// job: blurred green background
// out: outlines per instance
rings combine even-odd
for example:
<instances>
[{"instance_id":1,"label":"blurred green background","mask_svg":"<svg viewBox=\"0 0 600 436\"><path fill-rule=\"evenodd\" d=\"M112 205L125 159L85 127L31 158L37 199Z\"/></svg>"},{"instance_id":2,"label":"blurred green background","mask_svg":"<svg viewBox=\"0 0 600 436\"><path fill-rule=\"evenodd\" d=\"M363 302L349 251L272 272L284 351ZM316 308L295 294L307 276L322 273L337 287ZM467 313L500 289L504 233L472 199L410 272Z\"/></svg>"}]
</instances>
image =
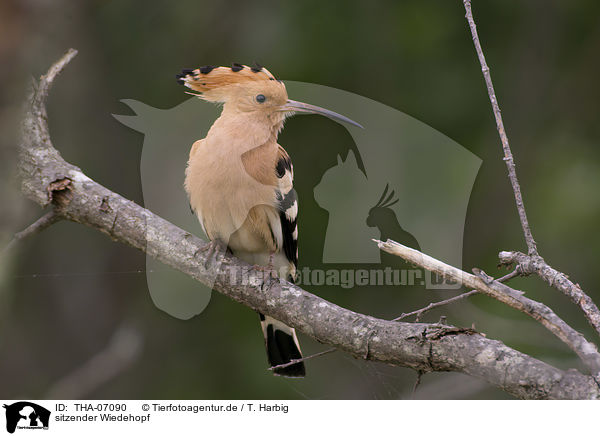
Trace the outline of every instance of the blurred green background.
<instances>
[{"instance_id":1,"label":"blurred green background","mask_svg":"<svg viewBox=\"0 0 600 436\"><path fill-rule=\"evenodd\" d=\"M13 180L20 110L31 76L38 76L70 46L80 52L56 82L47 107L53 141L66 160L82 168L90 178L142 205L139 165L144 136L120 124L110 114L129 112L118 100L128 97L158 108L171 108L188 98L173 79L181 68L257 61L280 78L337 87L379 101L423 121L464 146L483 160L470 202L465 228L463 266L467 271L476 266L496 276L497 252L525 248L495 125L461 1L271 2L0 0L0 162L1 178L0 237L3 244L43 213L38 206L21 197ZM307 362L308 378L299 381L274 377L268 372L257 315L250 310L215 293L206 311L187 322L173 318L154 307L146 289L145 255L80 225L62 221L3 256L0 268L0 398L62 396L113 399L157 398L388 399L410 398L416 375L412 370L356 360L338 352ZM552 266L564 271L600 303L598 259L600 204L600 124L598 120L600 61L600 3L591 1L533 1L474 1L474 13L512 147L532 228L541 253ZM300 266L319 267L328 214L315 203L312 190L325 170L335 165L338 152L345 156L353 141L343 127L317 117L300 117L289 122L279 139L293 158L301 205ZM444 314L452 324L470 326L560 368L581 367L570 351L539 324L483 296L429 313L423 320L436 321ZM325 286L307 289L354 311L389 319L455 293L424 292L420 289L360 288L344 289ZM428 374L413 398L510 398L506 394L479 381L457 374ZM570 301L535 278L521 278L510 283L549 305L564 319L597 343L594 333ZM301 334L305 355L327 348ZM324 138L331 145L326 150L318 141Z\"/></svg>"}]
</instances>

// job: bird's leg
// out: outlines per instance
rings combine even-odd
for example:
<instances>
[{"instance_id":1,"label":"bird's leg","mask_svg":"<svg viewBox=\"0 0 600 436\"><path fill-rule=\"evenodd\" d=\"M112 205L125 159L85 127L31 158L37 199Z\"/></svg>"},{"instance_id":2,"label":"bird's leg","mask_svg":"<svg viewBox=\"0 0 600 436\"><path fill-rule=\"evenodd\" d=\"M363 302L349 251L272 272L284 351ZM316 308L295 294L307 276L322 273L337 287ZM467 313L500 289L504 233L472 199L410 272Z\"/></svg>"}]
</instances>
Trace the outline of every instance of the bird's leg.
<instances>
[{"instance_id":1,"label":"bird's leg","mask_svg":"<svg viewBox=\"0 0 600 436\"><path fill-rule=\"evenodd\" d=\"M268 264L267 269L271 278L276 279L278 278L278 275L276 269L275 271L274 262L274 258L275 252L271 251L269 256L269 260Z\"/></svg>"},{"instance_id":2,"label":"bird's leg","mask_svg":"<svg viewBox=\"0 0 600 436\"><path fill-rule=\"evenodd\" d=\"M222 240L217 238L212 240L200 248L194 253L194 258L200 253L206 253L206 258L204 262L204 268L207 269L212 261L217 259L219 253L220 254L225 253L227 248L225 244Z\"/></svg>"},{"instance_id":3,"label":"bird's leg","mask_svg":"<svg viewBox=\"0 0 600 436\"><path fill-rule=\"evenodd\" d=\"M274 259L275 251L269 253L269 261L267 266L258 265L254 265L253 268L258 271L262 272L262 283L261 288L264 288L270 280L267 280L267 278L273 280L278 280L279 278L278 274L274 266Z\"/></svg>"}]
</instances>

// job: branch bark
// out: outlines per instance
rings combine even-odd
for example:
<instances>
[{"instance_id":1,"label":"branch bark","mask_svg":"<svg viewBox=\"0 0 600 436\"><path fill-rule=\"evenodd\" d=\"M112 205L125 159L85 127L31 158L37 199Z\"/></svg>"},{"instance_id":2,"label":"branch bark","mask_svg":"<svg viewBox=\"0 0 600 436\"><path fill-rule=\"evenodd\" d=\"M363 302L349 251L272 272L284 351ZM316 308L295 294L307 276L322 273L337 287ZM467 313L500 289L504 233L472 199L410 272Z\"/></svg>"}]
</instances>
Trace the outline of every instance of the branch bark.
<instances>
[{"instance_id":1,"label":"branch bark","mask_svg":"<svg viewBox=\"0 0 600 436\"><path fill-rule=\"evenodd\" d=\"M541 303L523 296L522 292L509 287L490 277L481 270L477 270L477 275L470 274L440 261L418 251L388 239L386 242L376 241L380 249L404 259L409 262L426 269L440 276L457 282L463 286L474 289L526 314L539 322L574 351L588 368L596 380L600 380L600 354L594 344L587 341L582 334L571 327L559 317L548 307Z\"/></svg>"},{"instance_id":2,"label":"branch bark","mask_svg":"<svg viewBox=\"0 0 600 436\"><path fill-rule=\"evenodd\" d=\"M543 258L539 256L530 256L524 253L516 252L503 251L499 253L500 263L504 265L516 265L520 274L524 276L535 274L552 287L558 290L571 299L571 301L579 307L592 327L600 334L600 312L598 308L591 298L587 295L579 285L572 282L566 274L558 271L547 264Z\"/></svg>"},{"instance_id":3,"label":"branch bark","mask_svg":"<svg viewBox=\"0 0 600 436\"><path fill-rule=\"evenodd\" d=\"M438 324L408 323L388 321L347 310L314 295L293 284L263 276L262 272L229 255L214 250L210 256L205 242L88 178L80 169L64 161L52 145L47 125L44 102L53 79L76 53L72 49L41 78L25 118L19 165L22 190L27 196L42 206L50 206L63 218L88 226L104 233L113 239L143 251L162 262L213 288L217 291L253 309L278 319L321 342L329 344L358 358L408 367L422 372L441 371L458 371L480 378L520 398L577 398L594 399L600 397L600 389L593 378L574 370L560 370L469 329L464 329Z\"/></svg>"}]
</instances>

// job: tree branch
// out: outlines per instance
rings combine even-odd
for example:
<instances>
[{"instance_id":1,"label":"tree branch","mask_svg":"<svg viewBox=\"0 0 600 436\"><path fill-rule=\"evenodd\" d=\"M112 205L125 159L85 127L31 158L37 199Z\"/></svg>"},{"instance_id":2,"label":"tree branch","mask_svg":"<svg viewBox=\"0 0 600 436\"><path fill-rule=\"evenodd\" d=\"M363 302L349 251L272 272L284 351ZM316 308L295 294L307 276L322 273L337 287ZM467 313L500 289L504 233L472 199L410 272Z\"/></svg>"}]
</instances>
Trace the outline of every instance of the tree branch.
<instances>
[{"instance_id":1,"label":"tree branch","mask_svg":"<svg viewBox=\"0 0 600 436\"><path fill-rule=\"evenodd\" d=\"M504 265L511 265L516 264L520 274L524 276L535 274L552 287L558 290L571 299L571 301L579 307L592 327L600 334L600 312L598 308L592 300L583 290L579 285L569 280L567 275L554 269L547 264L544 259L539 256L531 256L518 252L501 251L499 254L500 263Z\"/></svg>"},{"instance_id":2,"label":"tree branch","mask_svg":"<svg viewBox=\"0 0 600 436\"><path fill-rule=\"evenodd\" d=\"M506 133L491 77L490 70L486 62L485 57L479 39L476 27L471 10L471 0L462 0L466 11L466 16L472 35L474 44L481 66L495 118L498 132L501 140L504 153L504 160L507 166L509 177L512 187L521 224L527 245L529 254L533 255L537 254L537 247L529 225L515 168L515 165L512 153Z\"/></svg>"},{"instance_id":3,"label":"tree branch","mask_svg":"<svg viewBox=\"0 0 600 436\"><path fill-rule=\"evenodd\" d=\"M479 293L480 292L476 290L472 290L448 299L436 302L431 303L427 306L409 313L403 313L398 317L391 320L394 321L399 321L406 318L410 316L416 315L415 321L419 321L420 317L424 314L433 309L439 307L457 302ZM504 282L519 275L518 266L514 271L502 277L497 279L498 282Z\"/></svg>"},{"instance_id":4,"label":"tree branch","mask_svg":"<svg viewBox=\"0 0 600 436\"><path fill-rule=\"evenodd\" d=\"M43 206L50 204L61 217L96 229L116 240L136 248L242 304L280 320L323 343L327 343L356 357L408 367L422 372L439 371L458 371L480 378L520 398L599 398L600 390L594 379L575 370L563 371L508 347L501 342L489 339L471 330L436 324L407 323L382 320L341 308L290 283L266 277L253 267L227 254L216 252L209 258L203 241L95 182L76 167L64 161L52 145L46 121L44 104L49 83L74 54L72 50L44 76L32 98L30 110L25 116L19 166L22 190L27 196ZM231 274L232 269L239 274Z\"/></svg>"},{"instance_id":5,"label":"tree branch","mask_svg":"<svg viewBox=\"0 0 600 436\"><path fill-rule=\"evenodd\" d=\"M15 234L13 238L7 245L4 249L7 252L11 250L22 240L28 237L39 233L48 227L60 220L62 218L56 214L54 210L51 210L22 231Z\"/></svg>"},{"instance_id":6,"label":"tree branch","mask_svg":"<svg viewBox=\"0 0 600 436\"><path fill-rule=\"evenodd\" d=\"M516 263L522 270L524 276L534 272L545 281L569 297L583 312L588 321L596 331L600 335L600 312L589 296L577 285L568 280L566 275L551 268L539 254L529 226L519 184L516 173L514 160L504 127L502 118L491 78L490 71L485 59L478 35L471 8L471 0L463 0L467 19L472 35L474 44L481 66L495 118L498 132L501 140L510 181L513 189L517 208L528 250L529 257L517 252L505 252L499 253L502 259L502 253L513 253L513 258L518 260L512 261L508 260L503 263Z\"/></svg>"},{"instance_id":7,"label":"tree branch","mask_svg":"<svg viewBox=\"0 0 600 436\"><path fill-rule=\"evenodd\" d=\"M431 303L427 306L417 310L407 313L403 313L398 317L391 320L394 321L399 321L406 318L410 316L416 315L415 321L418 321L423 314L437 307L438 307L454 303L479 293L480 292L476 290L472 290L448 299L436 302Z\"/></svg>"},{"instance_id":8,"label":"tree branch","mask_svg":"<svg viewBox=\"0 0 600 436\"><path fill-rule=\"evenodd\" d=\"M477 270L477 275L470 274L440 261L418 251L388 239L386 242L376 241L380 249L386 252L400 257L418 266L426 269L446 279L450 279L468 288L474 289L526 314L542 324L576 353L597 380L600 380L600 356L595 345L589 342L578 332L571 327L555 314L550 308L539 302L524 297L522 292L509 287L488 276L482 270Z\"/></svg>"}]
</instances>

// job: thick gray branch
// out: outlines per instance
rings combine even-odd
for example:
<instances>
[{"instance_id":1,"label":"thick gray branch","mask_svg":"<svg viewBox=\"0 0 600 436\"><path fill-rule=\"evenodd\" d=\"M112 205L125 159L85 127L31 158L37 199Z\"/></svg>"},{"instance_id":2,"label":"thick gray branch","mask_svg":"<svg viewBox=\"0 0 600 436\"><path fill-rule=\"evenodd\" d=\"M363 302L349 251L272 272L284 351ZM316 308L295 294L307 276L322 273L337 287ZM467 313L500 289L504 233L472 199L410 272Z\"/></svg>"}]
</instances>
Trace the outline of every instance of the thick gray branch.
<instances>
[{"instance_id":1,"label":"thick gray branch","mask_svg":"<svg viewBox=\"0 0 600 436\"><path fill-rule=\"evenodd\" d=\"M25 120L20 166L23 191L27 196L43 206L51 204L62 217L94 228L121 242L146 252L158 260L192 277L240 303L285 322L321 342L330 344L356 357L412 368L418 371L458 371L480 378L520 398L598 398L600 390L593 378L574 370L563 371L510 348L498 341L489 339L471 330L442 325L386 321L344 309L287 282L270 279L262 280L262 272L235 258L218 253L210 257L203 241L93 181L77 168L65 162L51 144L43 106L48 83L60 68L54 68L42 79ZM63 66L68 60L63 58L58 65ZM243 281L244 276L257 279ZM233 269L239 274L230 274Z\"/></svg>"}]
</instances>

